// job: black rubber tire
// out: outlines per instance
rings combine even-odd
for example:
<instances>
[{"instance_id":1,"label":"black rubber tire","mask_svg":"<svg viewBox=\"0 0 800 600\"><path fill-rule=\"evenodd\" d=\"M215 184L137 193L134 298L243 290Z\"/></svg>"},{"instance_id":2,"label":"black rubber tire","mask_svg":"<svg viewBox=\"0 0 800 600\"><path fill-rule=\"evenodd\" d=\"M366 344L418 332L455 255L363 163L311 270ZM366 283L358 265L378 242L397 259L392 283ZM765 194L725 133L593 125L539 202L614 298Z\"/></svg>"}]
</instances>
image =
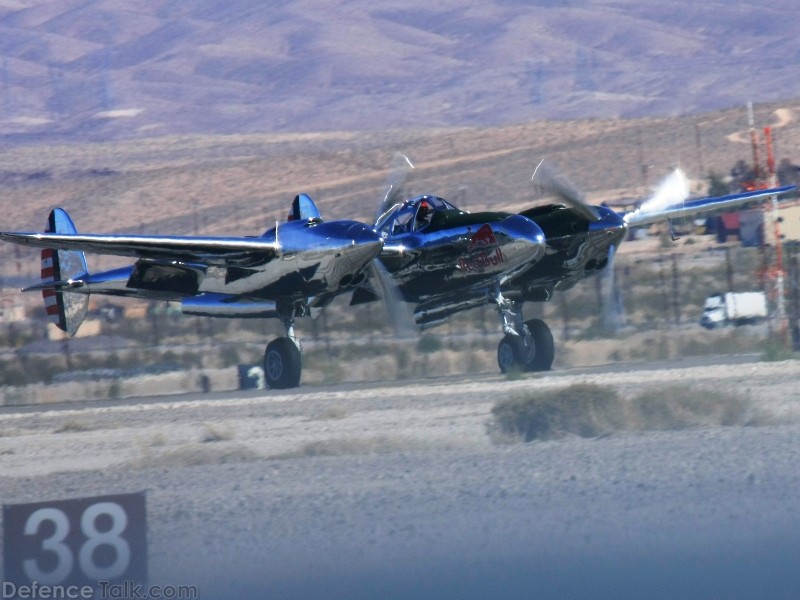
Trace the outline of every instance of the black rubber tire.
<instances>
[{"instance_id":1,"label":"black rubber tire","mask_svg":"<svg viewBox=\"0 0 800 600\"><path fill-rule=\"evenodd\" d=\"M531 319L525 323L531 334L535 350L530 361L525 367L530 371L547 371L551 369L555 354L555 348L554 339L551 331L545 322L539 319Z\"/></svg>"},{"instance_id":2,"label":"black rubber tire","mask_svg":"<svg viewBox=\"0 0 800 600\"><path fill-rule=\"evenodd\" d=\"M273 339L266 347L264 358L264 373L269 389L286 389L298 387L300 382L302 366L301 354L296 344L286 337Z\"/></svg>"},{"instance_id":3,"label":"black rubber tire","mask_svg":"<svg viewBox=\"0 0 800 600\"><path fill-rule=\"evenodd\" d=\"M523 371L526 367L525 354L526 354L523 340L519 336L508 334L503 337L499 344L497 352L498 365L502 373L507 373L511 371Z\"/></svg>"}]
</instances>

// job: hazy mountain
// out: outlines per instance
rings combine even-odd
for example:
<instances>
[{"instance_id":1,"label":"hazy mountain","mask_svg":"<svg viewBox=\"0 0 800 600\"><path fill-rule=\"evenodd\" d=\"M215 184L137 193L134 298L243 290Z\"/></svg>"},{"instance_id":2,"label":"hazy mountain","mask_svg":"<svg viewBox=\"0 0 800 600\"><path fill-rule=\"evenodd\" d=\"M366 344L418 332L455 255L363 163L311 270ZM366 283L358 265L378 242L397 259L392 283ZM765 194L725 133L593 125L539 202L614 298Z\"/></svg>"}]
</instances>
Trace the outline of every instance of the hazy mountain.
<instances>
[{"instance_id":1,"label":"hazy mountain","mask_svg":"<svg viewBox=\"0 0 800 600\"><path fill-rule=\"evenodd\" d=\"M689 0L502 0L466 1L269 0L0 0L0 134L6 139L39 135L92 139L183 133L223 133L370 129L417 126L485 125L581 117L674 115L800 96L800 82L793 64L800 56L800 8L794 0L766 0L762 2L696 2Z\"/></svg>"}]
</instances>

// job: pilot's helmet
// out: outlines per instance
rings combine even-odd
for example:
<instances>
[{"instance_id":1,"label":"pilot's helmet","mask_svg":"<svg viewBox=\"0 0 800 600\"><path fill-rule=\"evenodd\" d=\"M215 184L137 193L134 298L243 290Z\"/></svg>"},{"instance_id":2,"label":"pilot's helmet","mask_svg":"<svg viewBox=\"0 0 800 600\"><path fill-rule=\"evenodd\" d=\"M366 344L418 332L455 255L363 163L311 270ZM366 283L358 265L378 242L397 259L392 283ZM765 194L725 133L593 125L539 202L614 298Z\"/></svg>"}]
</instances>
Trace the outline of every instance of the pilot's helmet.
<instances>
[{"instance_id":1,"label":"pilot's helmet","mask_svg":"<svg viewBox=\"0 0 800 600\"><path fill-rule=\"evenodd\" d=\"M432 213L432 207L426 200L422 200L420 203L417 214L417 220L421 222L427 221L430 217Z\"/></svg>"}]
</instances>

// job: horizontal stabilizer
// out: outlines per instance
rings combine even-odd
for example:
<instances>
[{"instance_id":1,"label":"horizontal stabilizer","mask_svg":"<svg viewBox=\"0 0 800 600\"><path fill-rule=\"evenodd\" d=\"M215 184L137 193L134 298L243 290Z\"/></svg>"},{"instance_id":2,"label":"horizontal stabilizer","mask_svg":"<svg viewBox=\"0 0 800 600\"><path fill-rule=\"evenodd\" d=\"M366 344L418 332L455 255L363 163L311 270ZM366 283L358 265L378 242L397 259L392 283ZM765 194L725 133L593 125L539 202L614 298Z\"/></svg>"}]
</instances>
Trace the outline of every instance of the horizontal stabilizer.
<instances>
[{"instance_id":1,"label":"horizontal stabilizer","mask_svg":"<svg viewBox=\"0 0 800 600\"><path fill-rule=\"evenodd\" d=\"M23 288L22 291L25 292L49 290L57 290L72 289L84 285L84 281L79 278L74 279L44 282Z\"/></svg>"}]
</instances>

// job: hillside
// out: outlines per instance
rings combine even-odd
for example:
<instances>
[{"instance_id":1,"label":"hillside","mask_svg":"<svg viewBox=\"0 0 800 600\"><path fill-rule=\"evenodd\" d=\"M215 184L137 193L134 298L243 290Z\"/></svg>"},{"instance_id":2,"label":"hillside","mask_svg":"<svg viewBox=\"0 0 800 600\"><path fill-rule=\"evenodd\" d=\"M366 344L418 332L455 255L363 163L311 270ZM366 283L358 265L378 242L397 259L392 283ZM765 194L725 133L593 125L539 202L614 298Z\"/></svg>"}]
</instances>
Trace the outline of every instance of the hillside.
<instances>
[{"instance_id":1,"label":"hillside","mask_svg":"<svg viewBox=\"0 0 800 600\"><path fill-rule=\"evenodd\" d=\"M703 193L706 173L711 170L725 174L738 159L751 159L745 109L738 109L683 117L539 122L492 128L443 128L302 134L266 134L199 136L168 136L116 142L73 144L31 144L0 147L0 192L4 208L2 229L41 230L48 211L55 205L68 209L80 231L170 234L254 235L285 218L292 196L304 191L316 199L326 219L353 218L370 222L391 176L390 167L396 152L405 152L417 166L405 185L407 193L436 193L470 211L490 208L521 209L539 200L528 182L534 166L544 156L566 172L594 203L643 196L678 164L695 180L695 191ZM800 156L800 104L757 105L757 123L774 126L778 157L797 161ZM5 243L0 248L1 275L18 274L38 278L38 261L31 258L35 253Z\"/></svg>"},{"instance_id":2,"label":"hillside","mask_svg":"<svg viewBox=\"0 0 800 600\"><path fill-rule=\"evenodd\" d=\"M305 0L263 3L259 0L172 2L161 0L1 0L0 9L0 140L13 141L44 137L77 140L180 134L374 130L403 127L493 126L538 120L682 115L800 96L800 84L792 67L800 53L800 8L790 0L694 3L689 0L571 0L567 2L494 0L476 4L453 0L432 4L416 0L399 3L358 0Z\"/></svg>"}]
</instances>

